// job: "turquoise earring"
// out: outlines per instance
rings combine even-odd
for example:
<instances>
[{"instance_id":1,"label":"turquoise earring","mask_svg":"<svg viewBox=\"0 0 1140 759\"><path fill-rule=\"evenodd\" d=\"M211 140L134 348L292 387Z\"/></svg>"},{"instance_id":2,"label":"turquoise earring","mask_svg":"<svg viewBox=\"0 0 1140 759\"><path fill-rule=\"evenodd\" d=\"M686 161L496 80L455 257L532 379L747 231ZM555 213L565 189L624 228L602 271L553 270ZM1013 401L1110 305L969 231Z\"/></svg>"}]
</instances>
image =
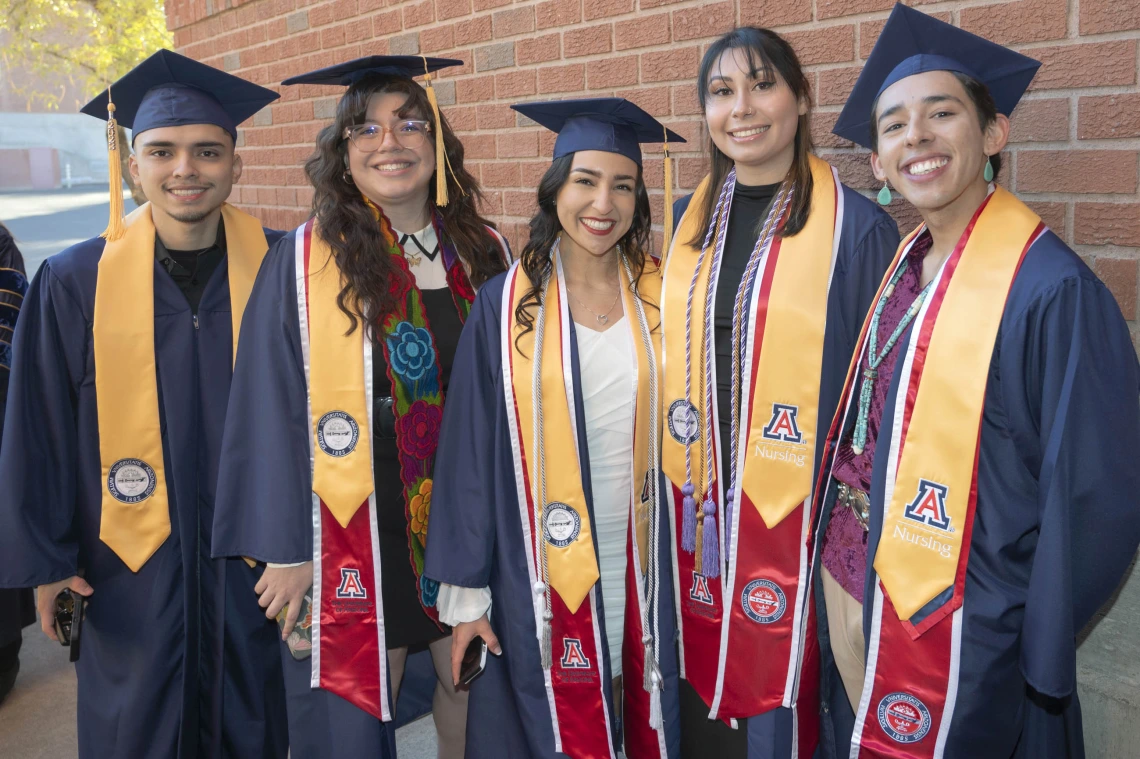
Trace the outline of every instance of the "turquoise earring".
<instances>
[{"instance_id":1,"label":"turquoise earring","mask_svg":"<svg viewBox=\"0 0 1140 759\"><path fill-rule=\"evenodd\" d=\"M991 163L988 157L983 173L983 177L985 181L990 182L994 181L994 171Z\"/></svg>"},{"instance_id":2,"label":"turquoise earring","mask_svg":"<svg viewBox=\"0 0 1140 759\"><path fill-rule=\"evenodd\" d=\"M892 194L885 180L883 186L877 195L877 202L882 206L888 206L892 201Z\"/></svg>"}]
</instances>

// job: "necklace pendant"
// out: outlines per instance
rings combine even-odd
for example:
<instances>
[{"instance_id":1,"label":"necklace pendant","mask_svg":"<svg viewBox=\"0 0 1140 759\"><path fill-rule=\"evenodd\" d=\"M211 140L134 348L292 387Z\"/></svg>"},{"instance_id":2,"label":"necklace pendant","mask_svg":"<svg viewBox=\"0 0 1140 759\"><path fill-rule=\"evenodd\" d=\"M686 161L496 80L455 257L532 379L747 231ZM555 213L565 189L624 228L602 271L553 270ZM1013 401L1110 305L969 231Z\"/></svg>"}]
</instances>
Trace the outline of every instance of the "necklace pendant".
<instances>
[{"instance_id":1,"label":"necklace pendant","mask_svg":"<svg viewBox=\"0 0 1140 759\"><path fill-rule=\"evenodd\" d=\"M411 254L405 252L405 258L410 266L419 266L421 262L421 257L417 255Z\"/></svg>"},{"instance_id":2,"label":"necklace pendant","mask_svg":"<svg viewBox=\"0 0 1140 759\"><path fill-rule=\"evenodd\" d=\"M608 315L603 314L601 315L597 315L597 320L599 324L603 325L607 324L609 319Z\"/></svg>"}]
</instances>

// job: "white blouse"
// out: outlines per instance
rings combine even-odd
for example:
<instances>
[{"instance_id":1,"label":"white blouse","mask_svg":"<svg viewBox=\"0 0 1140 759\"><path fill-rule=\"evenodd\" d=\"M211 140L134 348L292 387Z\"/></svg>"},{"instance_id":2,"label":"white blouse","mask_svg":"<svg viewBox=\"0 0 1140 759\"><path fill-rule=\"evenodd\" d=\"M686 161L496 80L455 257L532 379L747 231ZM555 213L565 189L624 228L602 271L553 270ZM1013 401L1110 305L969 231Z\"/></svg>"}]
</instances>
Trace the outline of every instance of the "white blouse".
<instances>
[{"instance_id":1,"label":"white blouse","mask_svg":"<svg viewBox=\"0 0 1140 759\"><path fill-rule=\"evenodd\" d=\"M597 538L599 569L605 609L605 625L613 677L621 675L625 604L626 550L632 477L632 457L636 363L628 318L624 316L605 332L598 332L577 323L576 330L594 511L594 532ZM489 588L472 589L442 584L437 602L440 620L450 625L476 620L490 609L491 595Z\"/></svg>"}]
</instances>

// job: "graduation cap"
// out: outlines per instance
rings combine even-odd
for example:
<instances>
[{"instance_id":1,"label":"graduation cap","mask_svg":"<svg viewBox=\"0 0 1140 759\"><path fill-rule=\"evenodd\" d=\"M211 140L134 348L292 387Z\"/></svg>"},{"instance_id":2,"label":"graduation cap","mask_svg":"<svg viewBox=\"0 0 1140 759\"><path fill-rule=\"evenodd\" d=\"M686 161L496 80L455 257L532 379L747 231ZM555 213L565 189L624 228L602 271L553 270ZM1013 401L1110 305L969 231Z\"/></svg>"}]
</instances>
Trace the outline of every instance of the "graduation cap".
<instances>
[{"instance_id":1,"label":"graduation cap","mask_svg":"<svg viewBox=\"0 0 1140 759\"><path fill-rule=\"evenodd\" d=\"M1042 63L1033 59L901 4L896 3L833 129L834 134L871 149L872 105L884 90L904 78L929 71L946 71L964 74L985 85L991 93L999 112L1008 116L1018 103Z\"/></svg>"},{"instance_id":2,"label":"graduation cap","mask_svg":"<svg viewBox=\"0 0 1140 759\"><path fill-rule=\"evenodd\" d=\"M577 151L594 150L614 153L628 157L641 167L642 161L640 143L664 143L665 198L664 251L668 251L672 230L672 168L668 145L670 141L684 143L684 138L667 128L651 115L633 103L622 98L596 98L515 104L510 107L557 134L554 150L554 160Z\"/></svg>"},{"instance_id":3,"label":"graduation cap","mask_svg":"<svg viewBox=\"0 0 1140 759\"><path fill-rule=\"evenodd\" d=\"M132 139L147 130L159 127L210 124L221 127L236 140L236 126L280 96L275 92L163 48L153 54L81 108L81 112L107 121L107 133L111 204L110 221L102 236L109 240L117 240L124 231L120 165L116 128L120 124L132 130Z\"/></svg>"},{"instance_id":4,"label":"graduation cap","mask_svg":"<svg viewBox=\"0 0 1140 759\"><path fill-rule=\"evenodd\" d=\"M374 75L408 79L424 76L428 98L436 122L435 139L437 188L436 203L439 207L446 206L448 202L446 171L451 169L444 147L438 100L431 83L433 72L452 66L464 65L461 60L411 55L371 55L292 77L283 81L281 85L310 84L351 86L367 76Z\"/></svg>"}]
</instances>

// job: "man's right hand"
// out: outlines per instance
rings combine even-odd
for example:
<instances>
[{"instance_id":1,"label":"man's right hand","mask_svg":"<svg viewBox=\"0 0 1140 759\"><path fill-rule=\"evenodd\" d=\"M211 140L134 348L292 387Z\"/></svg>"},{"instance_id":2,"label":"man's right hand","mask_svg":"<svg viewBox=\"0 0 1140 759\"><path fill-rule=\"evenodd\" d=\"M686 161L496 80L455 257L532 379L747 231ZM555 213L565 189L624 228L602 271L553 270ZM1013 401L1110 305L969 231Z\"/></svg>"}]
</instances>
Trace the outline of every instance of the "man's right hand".
<instances>
[{"instance_id":1,"label":"man's right hand","mask_svg":"<svg viewBox=\"0 0 1140 759\"><path fill-rule=\"evenodd\" d=\"M282 628L282 640L286 640L297 621L305 594L313 585L313 563L309 561L295 566L281 567L268 566L253 590L259 595L259 605L266 610L266 617L273 620L287 603L288 605L285 622Z\"/></svg>"},{"instance_id":2,"label":"man's right hand","mask_svg":"<svg viewBox=\"0 0 1140 759\"><path fill-rule=\"evenodd\" d=\"M458 624L453 628L452 637L451 658L453 681L455 685L459 684L461 664L466 649L475 636L481 636L491 652L496 655L501 655L502 649L491 627L487 614L485 614L477 620Z\"/></svg>"},{"instance_id":3,"label":"man's right hand","mask_svg":"<svg viewBox=\"0 0 1140 759\"><path fill-rule=\"evenodd\" d=\"M58 638L55 630L55 599L65 588L76 592L85 597L90 597L94 589L82 578L76 575L70 578L36 588L36 603L42 631L51 640L58 642Z\"/></svg>"}]
</instances>

